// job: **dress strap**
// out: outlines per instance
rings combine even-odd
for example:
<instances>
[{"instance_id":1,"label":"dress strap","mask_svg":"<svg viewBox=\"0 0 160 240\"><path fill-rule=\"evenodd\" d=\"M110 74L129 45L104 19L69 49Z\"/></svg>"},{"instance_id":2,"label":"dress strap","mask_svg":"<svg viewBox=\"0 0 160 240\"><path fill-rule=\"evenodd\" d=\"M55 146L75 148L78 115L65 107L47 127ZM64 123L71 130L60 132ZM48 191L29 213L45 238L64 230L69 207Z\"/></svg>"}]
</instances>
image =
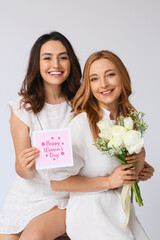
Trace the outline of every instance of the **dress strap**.
<instances>
[{"instance_id":1,"label":"dress strap","mask_svg":"<svg viewBox=\"0 0 160 240\"><path fill-rule=\"evenodd\" d=\"M43 128L40 120L37 114L36 115L37 119L40 126L41 130L43 130Z\"/></svg>"}]
</instances>

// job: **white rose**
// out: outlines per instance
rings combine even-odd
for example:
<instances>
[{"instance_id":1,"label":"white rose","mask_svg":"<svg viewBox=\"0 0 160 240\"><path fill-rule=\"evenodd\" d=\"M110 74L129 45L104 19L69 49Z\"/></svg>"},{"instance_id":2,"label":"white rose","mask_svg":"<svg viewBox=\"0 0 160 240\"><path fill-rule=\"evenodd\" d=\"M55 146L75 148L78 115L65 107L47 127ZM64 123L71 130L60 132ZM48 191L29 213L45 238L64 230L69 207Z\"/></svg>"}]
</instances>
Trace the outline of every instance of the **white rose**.
<instances>
[{"instance_id":1,"label":"white rose","mask_svg":"<svg viewBox=\"0 0 160 240\"><path fill-rule=\"evenodd\" d=\"M117 148L123 145L123 139L120 137L114 137L109 141L108 146L109 147L115 146L113 147Z\"/></svg>"},{"instance_id":2,"label":"white rose","mask_svg":"<svg viewBox=\"0 0 160 240\"><path fill-rule=\"evenodd\" d=\"M105 130L101 130L100 134L99 132L99 137L100 137L106 140L110 140L112 138L112 134L110 130L111 129L103 129Z\"/></svg>"},{"instance_id":3,"label":"white rose","mask_svg":"<svg viewBox=\"0 0 160 240\"><path fill-rule=\"evenodd\" d=\"M127 149L130 154L133 154L133 152L138 153L140 152L142 147L143 147L144 143L144 139L142 138L141 137L141 133L139 131L131 130L127 132L123 139L124 141L124 143Z\"/></svg>"},{"instance_id":4,"label":"white rose","mask_svg":"<svg viewBox=\"0 0 160 240\"><path fill-rule=\"evenodd\" d=\"M124 118L124 127L128 130L133 130L133 121L131 117L126 117L128 118Z\"/></svg>"},{"instance_id":5,"label":"white rose","mask_svg":"<svg viewBox=\"0 0 160 240\"><path fill-rule=\"evenodd\" d=\"M126 132L127 132L125 128L122 126L116 125L111 128L112 136L115 137L121 137L125 136Z\"/></svg>"},{"instance_id":6,"label":"white rose","mask_svg":"<svg viewBox=\"0 0 160 240\"><path fill-rule=\"evenodd\" d=\"M100 120L97 124L97 125L101 131L105 129L111 128L111 125L109 120L107 119L102 119L104 120Z\"/></svg>"}]
</instances>

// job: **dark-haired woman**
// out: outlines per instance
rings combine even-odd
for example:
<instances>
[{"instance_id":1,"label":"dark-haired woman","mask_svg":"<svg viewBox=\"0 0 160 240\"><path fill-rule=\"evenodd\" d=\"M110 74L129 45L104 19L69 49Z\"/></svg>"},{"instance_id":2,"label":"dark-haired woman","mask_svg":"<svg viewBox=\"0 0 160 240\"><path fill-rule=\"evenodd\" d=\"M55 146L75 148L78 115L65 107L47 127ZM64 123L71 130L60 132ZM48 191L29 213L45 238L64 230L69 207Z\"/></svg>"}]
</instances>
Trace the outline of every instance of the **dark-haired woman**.
<instances>
[{"instance_id":1,"label":"dark-haired woman","mask_svg":"<svg viewBox=\"0 0 160 240\"><path fill-rule=\"evenodd\" d=\"M98 137L99 131L97 124L102 118L107 119L111 122L121 115L126 117L129 112L129 108L133 108L128 98L132 94L130 77L123 63L114 53L107 51L101 51L93 54L89 57L85 65L82 84L77 93L73 101L73 105L76 115L71 121L69 125L71 130L72 136L74 163L74 167L68 168L63 172L62 181L51 181L52 189L56 191L71 191L70 198L67 208L66 219L68 236L73 240L98 240L96 239L105 240L149 240L135 214L133 206L131 206L130 217L128 224L124 230L123 225L126 220L126 217L121 204L121 187L126 184L133 184L137 178L137 173L144 168L144 159L137 158L136 153L133 156L137 168L128 169L132 164L121 165L119 161L116 157L109 157L97 149L94 144ZM78 173L78 176L72 176Z\"/></svg>"},{"instance_id":2,"label":"dark-haired woman","mask_svg":"<svg viewBox=\"0 0 160 240\"><path fill-rule=\"evenodd\" d=\"M19 99L10 103L11 113L11 117L10 121L11 127L11 131L15 149L16 159L16 171L18 175L6 199L2 215L0 217L0 239L3 240L33 240L52 240L65 233L65 210L68 200L68 193L64 192L55 192L51 189L48 175L56 175L56 170L53 169L36 171L35 166L35 159L39 153L38 149L32 147L32 132L35 130L60 128L66 127L72 117L72 111L71 102L80 85L81 73L80 65L72 47L68 40L61 34L57 32L52 33L41 36L35 43L31 51L27 73L22 86Z\"/></svg>"}]
</instances>

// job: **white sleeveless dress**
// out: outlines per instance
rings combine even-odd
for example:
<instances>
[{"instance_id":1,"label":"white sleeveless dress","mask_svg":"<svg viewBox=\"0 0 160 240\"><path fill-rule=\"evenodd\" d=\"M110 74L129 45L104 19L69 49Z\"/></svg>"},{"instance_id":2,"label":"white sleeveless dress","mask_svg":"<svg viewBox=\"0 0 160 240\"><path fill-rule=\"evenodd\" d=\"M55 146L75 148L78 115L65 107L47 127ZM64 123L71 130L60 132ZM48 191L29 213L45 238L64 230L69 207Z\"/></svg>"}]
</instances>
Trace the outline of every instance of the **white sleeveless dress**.
<instances>
[{"instance_id":1,"label":"white sleeveless dress","mask_svg":"<svg viewBox=\"0 0 160 240\"><path fill-rule=\"evenodd\" d=\"M2 214L0 216L0 234L12 234L17 233L22 231L29 222L33 218L49 210L55 206L57 206L62 209L66 208L68 201L69 194L65 192L54 192L51 188L50 183L50 179L57 174L57 172L63 170L56 168L58 169L51 169L39 170L34 178L30 180L27 180L20 177L18 175L12 185L11 189L6 198ZM54 105L46 103L42 110L38 115L38 117L43 128L44 129L53 129L66 127L74 114L71 112L71 108L66 102L62 102L64 103ZM36 116L32 111L27 112L24 108L20 108L20 99L16 99L18 100L8 103L10 107L18 118L26 124L30 129L30 136L32 141L32 132L35 130L41 130L40 125ZM58 173L59 177L62 178L61 174Z\"/></svg>"},{"instance_id":2,"label":"white sleeveless dress","mask_svg":"<svg viewBox=\"0 0 160 240\"><path fill-rule=\"evenodd\" d=\"M133 204L131 204L131 214L129 223L125 230L123 230L123 224L125 220L125 215L122 208L120 199L121 191L121 187L117 190L112 190L106 189L106 191L82 193L78 192L71 193L67 208L66 225L67 223L67 235L73 240L148 240L148 238L137 218L134 209ZM94 142L91 133L87 118L86 113L81 113L72 120L69 125L71 130L74 162L74 168L70 169L70 175L78 174L77 173L79 167L79 175L88 177L109 176L114 170L114 169L120 165L119 160L115 157L109 157L103 154L94 146ZM109 117L109 112L104 109L104 117ZM69 175L68 169L65 177L65 172L63 172L63 179Z\"/></svg>"}]
</instances>

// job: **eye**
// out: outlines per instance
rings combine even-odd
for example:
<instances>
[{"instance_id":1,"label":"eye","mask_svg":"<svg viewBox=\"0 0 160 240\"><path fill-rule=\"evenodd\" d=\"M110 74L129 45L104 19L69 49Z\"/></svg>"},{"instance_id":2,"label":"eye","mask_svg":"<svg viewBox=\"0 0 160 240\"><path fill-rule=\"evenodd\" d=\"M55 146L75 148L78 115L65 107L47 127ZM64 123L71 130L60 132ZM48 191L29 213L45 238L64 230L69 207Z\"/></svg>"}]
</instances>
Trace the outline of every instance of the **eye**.
<instances>
[{"instance_id":1,"label":"eye","mask_svg":"<svg viewBox=\"0 0 160 240\"><path fill-rule=\"evenodd\" d=\"M107 77L111 77L115 76L115 73L111 73L107 74Z\"/></svg>"},{"instance_id":2,"label":"eye","mask_svg":"<svg viewBox=\"0 0 160 240\"><path fill-rule=\"evenodd\" d=\"M51 60L51 58L50 57L47 57L43 58L43 60Z\"/></svg>"},{"instance_id":3,"label":"eye","mask_svg":"<svg viewBox=\"0 0 160 240\"><path fill-rule=\"evenodd\" d=\"M96 77L93 78L91 78L91 81L95 81L99 79Z\"/></svg>"},{"instance_id":4,"label":"eye","mask_svg":"<svg viewBox=\"0 0 160 240\"><path fill-rule=\"evenodd\" d=\"M63 60L70 59L66 56L61 56L60 59Z\"/></svg>"}]
</instances>

